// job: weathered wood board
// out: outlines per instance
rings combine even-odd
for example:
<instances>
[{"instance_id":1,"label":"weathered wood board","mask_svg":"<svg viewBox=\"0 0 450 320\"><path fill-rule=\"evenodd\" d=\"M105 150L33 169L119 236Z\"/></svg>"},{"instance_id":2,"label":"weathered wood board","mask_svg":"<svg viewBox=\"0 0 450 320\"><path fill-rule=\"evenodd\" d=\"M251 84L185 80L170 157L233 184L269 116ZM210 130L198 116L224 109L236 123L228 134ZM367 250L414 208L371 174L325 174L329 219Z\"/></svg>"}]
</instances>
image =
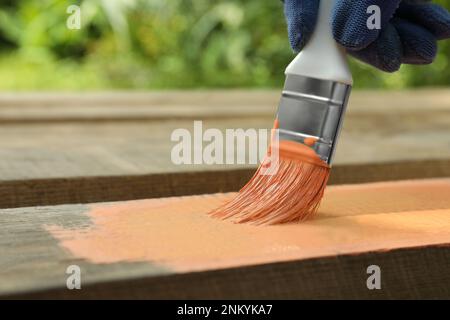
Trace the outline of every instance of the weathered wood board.
<instances>
[{"instance_id":1,"label":"weathered wood board","mask_svg":"<svg viewBox=\"0 0 450 320\"><path fill-rule=\"evenodd\" d=\"M178 128L192 129L193 120L204 120L204 128L217 128L223 131L228 128L271 128L279 96L279 91L238 91L131 93L39 94L0 94L0 208L53 204L118 200L229 191L237 190L250 176L255 168L251 165L174 165L170 159L171 148L176 144L170 140L171 133ZM417 90L400 92L355 91L352 96L336 156L331 183L342 183L342 174L349 175L349 165L372 165L379 168L366 177L362 173L347 182L362 182L423 177L449 176L450 142L450 90Z\"/></svg>"},{"instance_id":2,"label":"weathered wood board","mask_svg":"<svg viewBox=\"0 0 450 320\"><path fill-rule=\"evenodd\" d=\"M170 134L177 128L192 129L193 120L202 120L205 128L271 128L280 91L239 91L131 93L0 94L0 208L14 208L0 210L0 297L49 298L413 298L450 298L450 270L448 179L386 183L388 192L376 193L377 184L330 187L318 218L305 224L256 229L210 219L204 213L229 194L205 195L211 193L235 191L248 180L255 167L250 165L174 165L170 160ZM330 181L334 185L396 180L450 177L450 89L396 92L355 91L352 96ZM82 290L67 290L66 284L68 265L80 265L82 272ZM382 290L368 290L366 267L373 264L380 265L382 272ZM358 196L346 206L332 194L358 189ZM140 201L88 204L88 203L135 199L148 199ZM182 238L173 226L192 236L188 239ZM156 199L163 197L195 194L202 196ZM202 246L194 245L200 236ZM181 209L171 208L176 202Z\"/></svg>"},{"instance_id":3,"label":"weathered wood board","mask_svg":"<svg viewBox=\"0 0 450 320\"><path fill-rule=\"evenodd\" d=\"M229 198L233 194L219 194L143 200L87 205L67 205L48 207L5 209L0 211L0 297L55 298L450 298L450 187L450 179L389 182L329 187L316 219L300 224L269 226L256 226L236 224L211 218L205 213ZM65 269L71 265L78 265L81 269L81 290L67 290ZM382 272L382 290L369 290L366 285L367 269L371 265L378 265Z\"/></svg>"}]
</instances>

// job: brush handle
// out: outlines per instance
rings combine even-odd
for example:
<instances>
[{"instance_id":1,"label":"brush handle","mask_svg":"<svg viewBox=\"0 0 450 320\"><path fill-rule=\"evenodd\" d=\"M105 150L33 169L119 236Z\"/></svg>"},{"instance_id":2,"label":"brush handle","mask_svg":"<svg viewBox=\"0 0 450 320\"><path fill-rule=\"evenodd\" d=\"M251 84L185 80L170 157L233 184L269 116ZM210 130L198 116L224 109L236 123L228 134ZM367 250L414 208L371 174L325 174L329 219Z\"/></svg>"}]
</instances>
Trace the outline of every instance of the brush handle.
<instances>
[{"instance_id":1,"label":"brush handle","mask_svg":"<svg viewBox=\"0 0 450 320\"><path fill-rule=\"evenodd\" d=\"M285 71L286 75L296 75L324 80L328 80L341 83L348 85L352 85L353 81L346 57L345 50L337 44L333 37L330 19L332 10L334 5L337 0L321 0L319 6L319 10L315 29L311 38L303 49L288 66Z\"/></svg>"}]
</instances>

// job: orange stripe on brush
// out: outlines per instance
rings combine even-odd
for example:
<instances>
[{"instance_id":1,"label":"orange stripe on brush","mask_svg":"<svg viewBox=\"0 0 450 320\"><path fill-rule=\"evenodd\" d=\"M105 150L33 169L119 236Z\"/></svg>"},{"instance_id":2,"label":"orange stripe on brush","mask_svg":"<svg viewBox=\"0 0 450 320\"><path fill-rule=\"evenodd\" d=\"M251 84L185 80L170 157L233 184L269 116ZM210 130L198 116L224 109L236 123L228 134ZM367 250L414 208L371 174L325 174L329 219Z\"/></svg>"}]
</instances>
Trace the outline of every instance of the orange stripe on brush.
<instances>
[{"instance_id":1,"label":"orange stripe on brush","mask_svg":"<svg viewBox=\"0 0 450 320\"><path fill-rule=\"evenodd\" d=\"M302 221L312 217L316 213L324 193L330 172L330 167L318 157L313 149L301 143L283 140L278 142L278 147L273 142L268 155L249 182L242 188L234 199L209 213L213 217L231 220L238 223L273 224ZM273 159L272 154L276 147L278 151L277 168L273 174L267 175L267 169L272 163ZM307 142L314 144L316 140L312 139ZM273 128L278 128L277 120Z\"/></svg>"}]
</instances>

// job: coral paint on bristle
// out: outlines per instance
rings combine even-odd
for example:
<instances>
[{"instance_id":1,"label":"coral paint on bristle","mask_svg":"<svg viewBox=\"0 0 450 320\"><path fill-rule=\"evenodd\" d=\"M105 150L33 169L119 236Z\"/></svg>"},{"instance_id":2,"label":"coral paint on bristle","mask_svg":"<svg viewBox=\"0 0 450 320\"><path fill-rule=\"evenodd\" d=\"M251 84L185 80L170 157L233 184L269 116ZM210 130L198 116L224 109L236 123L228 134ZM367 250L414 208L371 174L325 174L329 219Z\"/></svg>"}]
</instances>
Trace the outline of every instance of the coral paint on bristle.
<instances>
[{"instance_id":1,"label":"coral paint on bristle","mask_svg":"<svg viewBox=\"0 0 450 320\"><path fill-rule=\"evenodd\" d=\"M278 142L278 166L274 174L267 175L267 167L274 158L269 155L275 150L274 145L271 146L269 154L252 178L239 192L235 198L210 213L213 217L231 220L238 223L269 224L276 224L302 221L311 218L316 212L323 196L330 172L330 167L318 157L314 150L305 144L284 140ZM311 140L312 145L315 143Z\"/></svg>"},{"instance_id":2,"label":"coral paint on bristle","mask_svg":"<svg viewBox=\"0 0 450 320\"><path fill-rule=\"evenodd\" d=\"M330 23L330 16L337 0L317 1L319 4L316 24L312 35L304 47L285 70L286 78L277 112L280 125L281 140L276 141L278 146L274 145L273 140L266 159L249 182L240 190L236 198L210 213L214 217L227 218L237 222L249 222L257 224L275 224L306 220L315 214L322 198L330 173L330 168L333 158L353 80L346 60L345 51L335 41ZM271 170L273 162L273 155L278 155L277 170ZM275 128L279 125L276 120ZM273 152L276 148L280 152Z\"/></svg>"}]
</instances>

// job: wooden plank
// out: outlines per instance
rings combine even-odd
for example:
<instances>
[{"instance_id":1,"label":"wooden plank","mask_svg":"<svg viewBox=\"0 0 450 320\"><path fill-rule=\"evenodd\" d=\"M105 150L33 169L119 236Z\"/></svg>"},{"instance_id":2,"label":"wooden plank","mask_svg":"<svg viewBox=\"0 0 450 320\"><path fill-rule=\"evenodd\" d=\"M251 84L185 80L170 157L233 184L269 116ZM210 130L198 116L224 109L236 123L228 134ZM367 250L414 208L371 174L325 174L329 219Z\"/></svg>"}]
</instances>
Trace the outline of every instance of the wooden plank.
<instances>
[{"instance_id":1,"label":"wooden plank","mask_svg":"<svg viewBox=\"0 0 450 320\"><path fill-rule=\"evenodd\" d=\"M0 93L0 123L43 122L91 121L142 121L168 119L204 118L219 117L266 117L273 118L280 96L280 90L213 90L207 91L124 92L80 93L22 93L18 95L14 93ZM448 112L448 107L450 103L450 89L423 89L406 91L353 91L347 112L354 114L370 112L375 113L401 113L406 115L412 112L431 112L439 110Z\"/></svg>"},{"instance_id":2,"label":"wooden plank","mask_svg":"<svg viewBox=\"0 0 450 320\"><path fill-rule=\"evenodd\" d=\"M50 205L72 203L86 203L153 198L237 191L250 179L254 172L253 168L244 169L187 171L183 172L104 176L57 178L8 181L0 182L0 208L7 208ZM359 164L337 165L332 169L329 185L361 183L410 179L450 177L450 160L424 160L422 161L404 161L373 164Z\"/></svg>"},{"instance_id":3,"label":"wooden plank","mask_svg":"<svg viewBox=\"0 0 450 320\"><path fill-rule=\"evenodd\" d=\"M89 205L70 205L31 208L3 209L0 215L0 297L49 298L326 298L450 298L450 197L450 179L388 182L357 185L333 186L328 189L316 219L300 224L265 226L238 225L208 217L205 213L233 195L223 194L143 200ZM80 266L82 271L82 290L67 290L65 269L72 264ZM369 265L377 265L381 267L382 290L368 290L366 286L367 275L366 270Z\"/></svg>"},{"instance_id":4,"label":"wooden plank","mask_svg":"<svg viewBox=\"0 0 450 320\"><path fill-rule=\"evenodd\" d=\"M250 165L174 165L170 159L171 148L176 144L170 140L171 133L178 128L192 129L194 120L203 120L204 129L216 128L222 131L235 128L271 128L279 91L238 91L219 91L135 93L39 94L0 94L0 203L0 207L9 207L118 200L237 190L251 174L255 167ZM356 91L352 98L337 152L331 182L344 183L376 181L389 178L388 168L400 173L393 179L447 176L450 156L450 90L418 90L403 92ZM347 165L369 165L370 179L366 170L358 170L359 178L354 177ZM340 178L344 171L348 179ZM200 184L189 183L192 179ZM217 175L219 180L210 179Z\"/></svg>"},{"instance_id":5,"label":"wooden plank","mask_svg":"<svg viewBox=\"0 0 450 320\"><path fill-rule=\"evenodd\" d=\"M170 161L171 149L177 144L170 139L172 131L181 128L193 130L193 122L188 120L152 123L139 123L65 124L0 126L0 180L27 180L45 178L80 177L194 171L206 169L235 169L243 166L233 165L176 165ZM392 115L388 114L374 122L372 116L349 118L345 125L336 155L336 164L361 163L377 163L408 160L450 159L450 120L438 114L434 118L411 121L407 119L392 119ZM235 128L269 128L273 120L255 119L248 120L232 119L204 121L204 129L216 128L222 131ZM386 125L390 122L399 122L398 125Z\"/></svg>"},{"instance_id":6,"label":"wooden plank","mask_svg":"<svg viewBox=\"0 0 450 320\"><path fill-rule=\"evenodd\" d=\"M89 285L81 291L65 290L55 288L31 293L25 293L4 297L18 299L160 299L256 299L358 299L450 299L448 273L450 257L450 247L433 247L398 249L387 252L371 252L358 255L343 255L336 257L313 259L265 265L260 265L197 273L180 274L170 278L170 286L166 277L140 277L133 279L100 282ZM363 270L374 263L392 272L383 275L382 290L368 290L364 285L367 280L367 274ZM408 269L408 274L403 273Z\"/></svg>"}]
</instances>

